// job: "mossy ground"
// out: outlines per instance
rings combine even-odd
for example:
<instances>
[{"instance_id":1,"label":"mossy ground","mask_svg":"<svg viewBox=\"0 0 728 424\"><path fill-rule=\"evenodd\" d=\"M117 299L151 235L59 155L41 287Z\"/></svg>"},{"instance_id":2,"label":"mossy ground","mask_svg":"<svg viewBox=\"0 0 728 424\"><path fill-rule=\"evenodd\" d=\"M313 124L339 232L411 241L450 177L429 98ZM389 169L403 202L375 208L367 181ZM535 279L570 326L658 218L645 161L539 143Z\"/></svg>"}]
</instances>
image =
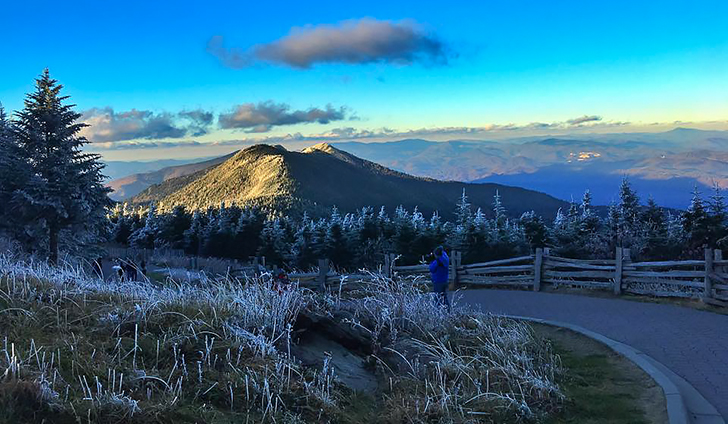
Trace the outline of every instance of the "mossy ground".
<instances>
[{"instance_id":1,"label":"mossy ground","mask_svg":"<svg viewBox=\"0 0 728 424\"><path fill-rule=\"evenodd\" d=\"M667 422L666 408L662 390L649 376L627 359L617 354L607 347L595 341L570 331L543 325L533 325L538 335L550 339L561 360L565 372L560 382L567 398L562 410L547 420L547 424L654 424Z\"/></svg>"}]
</instances>

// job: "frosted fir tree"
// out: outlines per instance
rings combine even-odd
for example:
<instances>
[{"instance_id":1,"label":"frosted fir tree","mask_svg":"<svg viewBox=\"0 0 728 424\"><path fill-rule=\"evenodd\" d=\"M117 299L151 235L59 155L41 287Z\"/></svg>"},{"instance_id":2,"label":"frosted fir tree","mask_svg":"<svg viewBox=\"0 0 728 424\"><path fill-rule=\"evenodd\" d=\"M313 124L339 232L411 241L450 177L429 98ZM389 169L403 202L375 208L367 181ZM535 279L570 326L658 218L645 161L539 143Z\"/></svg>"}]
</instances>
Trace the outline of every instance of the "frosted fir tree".
<instances>
[{"instance_id":1,"label":"frosted fir tree","mask_svg":"<svg viewBox=\"0 0 728 424\"><path fill-rule=\"evenodd\" d=\"M690 205L686 211L682 214L682 220L683 230L687 238L689 246L688 247L694 249L709 243L710 224L709 217L700 192L696 184L693 191Z\"/></svg>"},{"instance_id":2,"label":"frosted fir tree","mask_svg":"<svg viewBox=\"0 0 728 424\"><path fill-rule=\"evenodd\" d=\"M608 237L612 240L612 244L615 246L621 245L622 237L621 228L620 224L622 220L620 210L616 204L613 202L609 204L607 219L606 221L607 225L607 231Z\"/></svg>"},{"instance_id":3,"label":"frosted fir tree","mask_svg":"<svg viewBox=\"0 0 728 424\"><path fill-rule=\"evenodd\" d=\"M422 231L426 226L426 222L423 214L419 211L417 206L415 206L414 210L411 217L412 226L416 232Z\"/></svg>"},{"instance_id":4,"label":"frosted fir tree","mask_svg":"<svg viewBox=\"0 0 728 424\"><path fill-rule=\"evenodd\" d=\"M157 240L159 231L159 218L156 212L156 208L155 204L151 204L144 220L144 226L136 230L129 236L129 245L136 248L144 248L151 249L155 247L155 241Z\"/></svg>"},{"instance_id":5,"label":"frosted fir tree","mask_svg":"<svg viewBox=\"0 0 728 424\"><path fill-rule=\"evenodd\" d=\"M581 211L581 226L580 231L584 236L589 237L593 236L598 231L600 224L600 218L594 213L592 203L592 196L590 190L585 190L580 207Z\"/></svg>"},{"instance_id":6,"label":"frosted fir tree","mask_svg":"<svg viewBox=\"0 0 728 424\"><path fill-rule=\"evenodd\" d=\"M493 209L494 217L492 227L496 234L495 240L501 239L504 237L508 224L507 212L501 201L501 197L497 189L494 198L493 205Z\"/></svg>"},{"instance_id":7,"label":"frosted fir tree","mask_svg":"<svg viewBox=\"0 0 728 424\"><path fill-rule=\"evenodd\" d=\"M520 224L523 229L524 236L532 249L541 248L546 247L548 240L548 229L542 218L536 215L534 211L533 211L523 213L520 219Z\"/></svg>"},{"instance_id":8,"label":"frosted fir tree","mask_svg":"<svg viewBox=\"0 0 728 424\"><path fill-rule=\"evenodd\" d=\"M0 204L7 206L12 206L11 200L16 191L24 187L30 178L31 174L26 166L24 161L20 154L19 147L12 132L12 124L9 120L4 109L0 103L0 177ZM14 221L10 207L4 207L0 209L0 230L5 230L16 238L23 233Z\"/></svg>"},{"instance_id":9,"label":"frosted fir tree","mask_svg":"<svg viewBox=\"0 0 728 424\"><path fill-rule=\"evenodd\" d=\"M287 239L285 228L280 219L275 219L271 221L267 221L261 233L261 243L259 251L259 255L266 257L267 262L280 265L290 262L291 258L291 245Z\"/></svg>"},{"instance_id":10,"label":"frosted fir tree","mask_svg":"<svg viewBox=\"0 0 728 424\"><path fill-rule=\"evenodd\" d=\"M488 225L488 220L485 214L482 210L482 208L478 208L473 218L473 223L478 230L483 232L487 231Z\"/></svg>"},{"instance_id":11,"label":"frosted fir tree","mask_svg":"<svg viewBox=\"0 0 728 424\"><path fill-rule=\"evenodd\" d=\"M317 259L313 241L313 228L314 224L304 213L304 218L296 231L292 248L292 255L294 258L295 264L298 268L307 269L316 264Z\"/></svg>"},{"instance_id":12,"label":"frosted fir tree","mask_svg":"<svg viewBox=\"0 0 728 424\"><path fill-rule=\"evenodd\" d=\"M198 211L194 211L189 228L184 231L183 234L184 250L194 255L198 255L201 254L205 227L207 226L206 215Z\"/></svg>"},{"instance_id":13,"label":"frosted fir tree","mask_svg":"<svg viewBox=\"0 0 728 424\"><path fill-rule=\"evenodd\" d=\"M635 230L635 228L639 223L640 212L639 199L636 193L632 188L627 177L622 180L619 191L619 199L620 225L624 233L627 234Z\"/></svg>"},{"instance_id":14,"label":"frosted fir tree","mask_svg":"<svg viewBox=\"0 0 728 424\"><path fill-rule=\"evenodd\" d=\"M103 166L99 155L84 153L81 148L89 142L79 133L87 125L77 121L82 115L74 110L74 105L65 103L68 97L61 95L62 85L51 78L47 69L36 81L35 91L26 96L23 109L16 113L13 134L19 149L20 159L32 175L24 186L15 188L7 208L18 225L27 226L43 225L47 237L50 263L58 263L59 237L62 231L71 229L71 239L79 239L83 235L102 227L106 221L106 208L112 204L108 196L111 190L104 186Z\"/></svg>"},{"instance_id":15,"label":"frosted fir tree","mask_svg":"<svg viewBox=\"0 0 728 424\"><path fill-rule=\"evenodd\" d=\"M326 230L325 243L325 249L326 255L323 257L330 259L336 266L345 267L350 264L351 256L348 251L348 247L344 231L343 222L337 208L333 208Z\"/></svg>"},{"instance_id":16,"label":"frosted fir tree","mask_svg":"<svg viewBox=\"0 0 728 424\"><path fill-rule=\"evenodd\" d=\"M665 233L667 229L666 226L666 219L664 210L655 202L654 198L650 196L645 209L642 215L642 220L653 232L660 233Z\"/></svg>"},{"instance_id":17,"label":"frosted fir tree","mask_svg":"<svg viewBox=\"0 0 728 424\"><path fill-rule=\"evenodd\" d=\"M186 211L185 207L181 205L176 205L170 213L166 214L159 220L157 238L154 244L175 249L185 249L185 240L184 233L186 229L190 228L192 219L191 215Z\"/></svg>"},{"instance_id":18,"label":"frosted fir tree","mask_svg":"<svg viewBox=\"0 0 728 424\"><path fill-rule=\"evenodd\" d=\"M667 217L664 211L655 201L651 196L648 199L647 204L642 214L641 220L643 224L645 233L645 247L643 252L644 258L658 260L664 258L670 248L668 241L668 228Z\"/></svg>"},{"instance_id":19,"label":"frosted fir tree","mask_svg":"<svg viewBox=\"0 0 728 424\"><path fill-rule=\"evenodd\" d=\"M709 225L709 234L710 244L715 247L723 247L728 245L728 228L726 227L727 215L725 200L721 187L716 183L713 184L713 192L708 201Z\"/></svg>"},{"instance_id":20,"label":"frosted fir tree","mask_svg":"<svg viewBox=\"0 0 728 424\"><path fill-rule=\"evenodd\" d=\"M455 213L457 220L455 225L466 227L471 224L472 214L471 205L468 200L465 189L463 189L461 197L457 204Z\"/></svg>"}]
</instances>

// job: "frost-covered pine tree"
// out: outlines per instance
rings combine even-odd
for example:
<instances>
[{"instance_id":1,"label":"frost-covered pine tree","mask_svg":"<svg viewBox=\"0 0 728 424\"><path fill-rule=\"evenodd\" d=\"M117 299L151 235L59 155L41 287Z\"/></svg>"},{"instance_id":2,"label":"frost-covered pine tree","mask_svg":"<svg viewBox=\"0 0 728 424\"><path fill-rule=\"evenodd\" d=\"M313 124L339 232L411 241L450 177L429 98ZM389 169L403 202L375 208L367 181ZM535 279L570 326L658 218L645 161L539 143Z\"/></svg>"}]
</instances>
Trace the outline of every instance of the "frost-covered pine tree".
<instances>
[{"instance_id":1,"label":"frost-covered pine tree","mask_svg":"<svg viewBox=\"0 0 728 424\"><path fill-rule=\"evenodd\" d=\"M294 236L294 240L292 248L292 254L294 257L296 266L302 269L307 269L316 264L317 259L313 244L313 228L314 224L304 212L303 218Z\"/></svg>"},{"instance_id":2,"label":"frost-covered pine tree","mask_svg":"<svg viewBox=\"0 0 728 424\"><path fill-rule=\"evenodd\" d=\"M202 248L202 243L204 235L204 230L207 224L205 215L199 211L195 211L192 216L190 227L183 232L184 250L194 255L200 255Z\"/></svg>"},{"instance_id":3,"label":"frost-covered pine tree","mask_svg":"<svg viewBox=\"0 0 728 424\"><path fill-rule=\"evenodd\" d=\"M632 188L627 176L622 181L619 191L619 206L620 226L622 231L625 235L633 233L639 223L640 210L639 205L639 199L636 193Z\"/></svg>"},{"instance_id":4,"label":"frost-covered pine tree","mask_svg":"<svg viewBox=\"0 0 728 424\"><path fill-rule=\"evenodd\" d=\"M606 231L607 235L611 241L612 247L621 245L621 241L622 237L620 229L620 222L621 220L620 211L617 205L612 201L608 208L608 212L606 222Z\"/></svg>"},{"instance_id":5,"label":"frost-covered pine tree","mask_svg":"<svg viewBox=\"0 0 728 424\"><path fill-rule=\"evenodd\" d=\"M542 218L536 215L534 211L533 211L523 213L520 219L520 224L523 229L525 237L532 249L541 248L545 247L548 241L548 230Z\"/></svg>"},{"instance_id":6,"label":"frost-covered pine tree","mask_svg":"<svg viewBox=\"0 0 728 424\"><path fill-rule=\"evenodd\" d=\"M156 212L156 206L151 203L144 219L144 225L136 230L129 236L129 245L136 248L144 248L151 249L155 247L155 241L157 240L159 231L159 221L160 219Z\"/></svg>"},{"instance_id":7,"label":"frost-covered pine tree","mask_svg":"<svg viewBox=\"0 0 728 424\"><path fill-rule=\"evenodd\" d=\"M580 207L581 211L581 225L580 232L586 237L592 237L599 228L600 224L600 218L594 213L592 205L592 196L590 190L585 190Z\"/></svg>"},{"instance_id":8,"label":"frost-covered pine tree","mask_svg":"<svg viewBox=\"0 0 728 424\"><path fill-rule=\"evenodd\" d=\"M468 200L467 194L465 189L463 189L461 197L456 206L456 216L457 220L456 224L461 226L465 226L469 225L472 217L471 205Z\"/></svg>"},{"instance_id":9,"label":"frost-covered pine tree","mask_svg":"<svg viewBox=\"0 0 728 424\"><path fill-rule=\"evenodd\" d=\"M16 191L25 186L31 175L26 167L19 152L19 147L16 142L12 129L12 124L9 120L4 109L0 103L0 177L0 204L7 206L11 206L11 199ZM4 230L17 237L19 233L15 222L14 222L10 207L4 207L0 209L0 230Z\"/></svg>"},{"instance_id":10,"label":"frost-covered pine tree","mask_svg":"<svg viewBox=\"0 0 728 424\"><path fill-rule=\"evenodd\" d=\"M696 184L693 191L691 202L687 210L683 213L682 218L683 230L688 240L689 248L693 249L698 248L708 243L709 229L709 217L700 192Z\"/></svg>"},{"instance_id":11,"label":"frost-covered pine tree","mask_svg":"<svg viewBox=\"0 0 728 424\"><path fill-rule=\"evenodd\" d=\"M267 262L274 264L282 265L290 261L291 255L291 246L287 239L285 226L280 219L275 219L266 222L260 236L261 242L259 250L259 255L266 257Z\"/></svg>"},{"instance_id":12,"label":"frost-covered pine tree","mask_svg":"<svg viewBox=\"0 0 728 424\"><path fill-rule=\"evenodd\" d=\"M69 239L81 239L83 235L106 224L106 208L112 205L108 195L111 190L103 185L103 166L99 155L84 153L81 148L89 142L79 133L87 125L77 121L82 116L74 110L74 105L65 103L68 97L61 95L62 85L51 78L47 69L36 81L35 91L27 95L23 110L17 112L12 132L19 149L20 159L32 175L23 187L16 188L7 206L11 214L21 226L42 225L48 241L49 261L57 263L60 233L64 230L73 230Z\"/></svg>"},{"instance_id":13,"label":"frost-covered pine tree","mask_svg":"<svg viewBox=\"0 0 728 424\"><path fill-rule=\"evenodd\" d=\"M708 201L709 225L709 243L715 247L721 247L728 244L728 229L726 226L728 216L726 209L725 199L720 186L716 183L713 184L713 192Z\"/></svg>"}]
</instances>

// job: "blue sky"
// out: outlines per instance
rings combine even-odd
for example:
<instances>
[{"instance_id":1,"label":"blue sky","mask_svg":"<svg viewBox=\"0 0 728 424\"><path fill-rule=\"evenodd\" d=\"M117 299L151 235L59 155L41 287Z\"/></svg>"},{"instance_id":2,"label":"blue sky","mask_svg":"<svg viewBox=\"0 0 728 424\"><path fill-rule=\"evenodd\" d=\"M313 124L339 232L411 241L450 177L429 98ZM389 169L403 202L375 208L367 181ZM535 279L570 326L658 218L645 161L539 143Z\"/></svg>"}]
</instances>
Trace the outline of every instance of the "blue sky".
<instances>
[{"instance_id":1,"label":"blue sky","mask_svg":"<svg viewBox=\"0 0 728 424\"><path fill-rule=\"evenodd\" d=\"M615 131L670 127L676 121L723 128L728 117L728 1L577 2L573 1L391 2L175 2L14 2L3 5L0 100L10 111L21 107L24 93L32 89L33 80L46 66L63 83L80 111L96 110L88 117L111 116L132 110L149 112L140 119L143 125L164 114L166 122L179 122L179 112L197 110L215 116L204 134L190 131L170 137L135 133L142 137L116 140L116 127L96 137L106 156L121 157L132 154L146 157L200 155L201 146L180 148L176 145L194 140L203 143L237 140L271 140L291 134L308 141L338 128L351 128L344 136L359 137L367 130L382 139L421 129L430 129L430 138L459 138L457 131L437 131L449 127L477 128L475 138L490 138L489 128L514 125L527 134L529 122L551 124L538 131ZM375 23L410 29L424 40L435 40L447 63L427 57L408 61L366 60L362 63L316 62L304 69L283 60L253 57L254 46L269 46L300 28L328 27L343 38L349 37L344 21L354 26ZM250 105L255 113L265 101L287 116L307 116L266 126L219 129L219 114L231 114L239 105ZM222 49L235 48L251 58L249 64L235 70L206 48L214 36L222 36ZM583 116L597 116L587 128L558 124ZM328 106L342 113L330 120L317 118ZM177 149L147 148L167 142Z\"/></svg>"}]
</instances>

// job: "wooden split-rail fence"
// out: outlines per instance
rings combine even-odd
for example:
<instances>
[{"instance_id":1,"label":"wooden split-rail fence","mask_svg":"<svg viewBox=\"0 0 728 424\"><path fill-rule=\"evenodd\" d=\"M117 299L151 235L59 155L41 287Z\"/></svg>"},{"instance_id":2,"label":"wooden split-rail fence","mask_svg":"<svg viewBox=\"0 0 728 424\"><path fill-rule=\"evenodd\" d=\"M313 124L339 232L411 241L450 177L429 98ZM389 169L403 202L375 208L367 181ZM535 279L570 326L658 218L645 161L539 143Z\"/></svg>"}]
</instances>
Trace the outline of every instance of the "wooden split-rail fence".
<instances>
[{"instance_id":1,"label":"wooden split-rail fence","mask_svg":"<svg viewBox=\"0 0 728 424\"><path fill-rule=\"evenodd\" d=\"M462 265L460 252L451 252L450 277L452 285L463 284L482 287L514 287L539 291L547 286L558 287L569 287L610 291L617 295L624 293L660 297L700 298L710 303L728 306L728 260L723 259L721 250L705 249L705 256L703 260L632 262L629 249L616 248L614 260L588 260L564 258L552 255L548 249L536 249L536 254L487 262ZM427 265L398 266L386 267L389 260L385 257L385 271L402 275L428 275Z\"/></svg>"},{"instance_id":2,"label":"wooden split-rail fence","mask_svg":"<svg viewBox=\"0 0 728 424\"><path fill-rule=\"evenodd\" d=\"M705 249L704 260L632 262L629 249L617 247L614 259L598 260L570 259L553 255L548 249L536 249L534 254L499 260L463 265L461 252L455 251L451 252L449 276L452 288L461 285L481 287L518 288L538 291L551 287L568 287L609 291L616 295L627 294L661 297L696 298L721 306L728 306L728 260L723 259L721 250ZM252 258L248 261L190 256L185 256L183 251L170 249L151 249L107 248L109 256L157 262L169 267L202 270L210 273L236 276L255 275L261 272L278 272L275 266L266 266L264 257ZM317 271L303 273L289 273L288 277L306 287L314 288L335 287L344 280L348 284L371 280L373 274L339 274L333 270L328 260L320 259ZM386 276L415 277L428 278L430 269L425 264L405 266L396 265L396 254L386 254L380 271Z\"/></svg>"}]
</instances>

